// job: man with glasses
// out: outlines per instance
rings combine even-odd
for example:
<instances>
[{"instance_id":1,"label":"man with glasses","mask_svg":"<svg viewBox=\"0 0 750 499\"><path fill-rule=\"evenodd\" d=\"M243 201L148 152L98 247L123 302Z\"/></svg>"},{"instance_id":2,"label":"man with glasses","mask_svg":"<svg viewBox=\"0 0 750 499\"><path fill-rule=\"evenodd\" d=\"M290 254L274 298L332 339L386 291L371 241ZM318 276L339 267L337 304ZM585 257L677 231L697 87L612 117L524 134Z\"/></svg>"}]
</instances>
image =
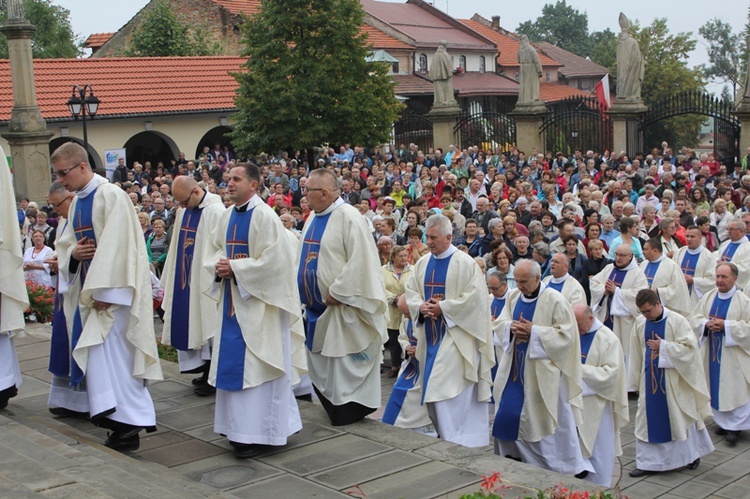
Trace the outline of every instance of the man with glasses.
<instances>
[{"instance_id":1,"label":"man with glasses","mask_svg":"<svg viewBox=\"0 0 750 499\"><path fill-rule=\"evenodd\" d=\"M693 224L686 228L686 239L687 245L679 249L673 257L674 262L678 265L688 287L690 298L690 310L694 310L697 304L706 293L715 287L715 274L716 260L714 254L702 245L702 230Z\"/></svg>"},{"instance_id":2,"label":"man with glasses","mask_svg":"<svg viewBox=\"0 0 750 499\"><path fill-rule=\"evenodd\" d=\"M89 408L93 424L112 430L104 445L116 450L138 450L140 430L155 431L156 420L153 402L145 384L146 380L160 380L162 376L154 335L152 294L148 258L140 225L132 204L123 190L94 173L87 161L87 153L80 145L71 142L62 145L53 153L51 160L58 182L76 195L69 209L70 222L57 244L60 257L60 282L67 286L64 308L71 327L71 384L78 387L84 382L88 392Z\"/></svg>"},{"instance_id":3,"label":"man with glasses","mask_svg":"<svg viewBox=\"0 0 750 499\"><path fill-rule=\"evenodd\" d=\"M206 396L215 394L215 388L208 384L211 355L210 343L220 322L219 310L215 301L205 299L203 292L212 286L214 275L204 267L205 249L211 232L216 226L225 209L220 197L204 190L193 177L180 176L172 183L173 194L181 208L176 212L175 223L176 230L165 263L161 281L164 292L162 307L164 311L164 323L161 343L172 346L177 350L180 372L202 374L193 380L196 395Z\"/></svg>"},{"instance_id":4,"label":"man with glasses","mask_svg":"<svg viewBox=\"0 0 750 499\"><path fill-rule=\"evenodd\" d=\"M733 220L728 223L728 227L729 239L723 242L715 253L716 257L719 262L731 262L735 264L738 270L739 275L737 285L740 289L746 289L750 281L750 242L745 234L745 224L744 220Z\"/></svg>"},{"instance_id":5,"label":"man with glasses","mask_svg":"<svg viewBox=\"0 0 750 499\"><path fill-rule=\"evenodd\" d=\"M641 316L636 319L631 340L630 357L628 368L628 387L639 393L635 424L636 450L636 468L628 474L632 477L640 477L654 473L680 469L684 467L693 470L699 466L701 457L712 452L714 448L703 421L710 416L710 398L697 341L690 323L686 318L663 307L656 292L647 288L638 292L635 302Z\"/></svg>"},{"instance_id":6,"label":"man with glasses","mask_svg":"<svg viewBox=\"0 0 750 499\"><path fill-rule=\"evenodd\" d=\"M688 316L692 310L687 283L677 263L670 258L663 252L662 241L658 237L650 239L644 243L643 248L645 259L639 266L644 273L650 288L658 293L661 303L672 311Z\"/></svg>"}]
</instances>

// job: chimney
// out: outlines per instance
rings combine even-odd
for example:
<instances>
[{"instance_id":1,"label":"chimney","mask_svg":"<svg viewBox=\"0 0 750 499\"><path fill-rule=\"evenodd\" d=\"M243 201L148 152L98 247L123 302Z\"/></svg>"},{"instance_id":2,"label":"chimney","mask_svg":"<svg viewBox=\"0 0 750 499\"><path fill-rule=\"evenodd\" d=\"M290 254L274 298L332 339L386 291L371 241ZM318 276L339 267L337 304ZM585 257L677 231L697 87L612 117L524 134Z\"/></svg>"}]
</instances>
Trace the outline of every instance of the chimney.
<instances>
[{"instance_id":1,"label":"chimney","mask_svg":"<svg viewBox=\"0 0 750 499\"><path fill-rule=\"evenodd\" d=\"M500 26L500 16L498 15L494 15L496 16L492 16L491 27L491 28L495 30L499 30Z\"/></svg>"}]
</instances>

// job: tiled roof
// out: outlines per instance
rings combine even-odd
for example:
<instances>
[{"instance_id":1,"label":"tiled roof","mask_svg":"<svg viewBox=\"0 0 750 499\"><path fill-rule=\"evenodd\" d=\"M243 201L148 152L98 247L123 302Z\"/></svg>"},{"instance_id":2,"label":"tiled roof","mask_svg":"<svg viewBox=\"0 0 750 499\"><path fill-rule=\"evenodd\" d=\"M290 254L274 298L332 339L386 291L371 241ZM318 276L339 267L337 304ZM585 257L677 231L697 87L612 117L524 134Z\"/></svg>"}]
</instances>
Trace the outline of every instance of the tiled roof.
<instances>
[{"instance_id":1,"label":"tiled roof","mask_svg":"<svg viewBox=\"0 0 750 499\"><path fill-rule=\"evenodd\" d=\"M432 81L424 77L412 74L405 75L399 74L397 75L392 75L392 79L396 82L395 93L399 95L431 95L434 90L434 85Z\"/></svg>"},{"instance_id":2,"label":"tiled roof","mask_svg":"<svg viewBox=\"0 0 750 499\"><path fill-rule=\"evenodd\" d=\"M548 83L544 82L540 84L540 96L541 100L548 103L557 101L568 97L591 96L591 94L560 83Z\"/></svg>"},{"instance_id":3,"label":"tiled roof","mask_svg":"<svg viewBox=\"0 0 750 499\"><path fill-rule=\"evenodd\" d=\"M256 14L261 8L261 0L211 0L215 3L223 7L233 14L237 15L241 13L248 15Z\"/></svg>"},{"instance_id":4,"label":"tiled roof","mask_svg":"<svg viewBox=\"0 0 750 499\"><path fill-rule=\"evenodd\" d=\"M387 34L372 26L366 24L361 27L361 31L368 33L368 42L373 44L375 49L402 49L413 50L414 47L398 39Z\"/></svg>"},{"instance_id":5,"label":"tiled roof","mask_svg":"<svg viewBox=\"0 0 750 499\"><path fill-rule=\"evenodd\" d=\"M448 21L430 12L425 8L415 4L405 3L397 3L369 0L361 0L362 5L367 14L387 24L411 38L420 46L437 46L439 41L444 40L448 41L448 48L461 48L494 51L494 47L481 37L466 32Z\"/></svg>"},{"instance_id":6,"label":"tiled roof","mask_svg":"<svg viewBox=\"0 0 750 499\"><path fill-rule=\"evenodd\" d=\"M116 34L114 31L110 33L93 33L85 40L84 45L85 47L93 49L97 49L106 43L110 38Z\"/></svg>"},{"instance_id":7,"label":"tiled roof","mask_svg":"<svg viewBox=\"0 0 750 499\"><path fill-rule=\"evenodd\" d=\"M510 96L518 95L519 91L519 84L513 80L491 72L482 73L474 72L468 72L462 74L456 75L452 80L454 88L458 91L459 97L463 97L483 95L497 95L501 96L505 95Z\"/></svg>"},{"instance_id":8,"label":"tiled roof","mask_svg":"<svg viewBox=\"0 0 750 499\"><path fill-rule=\"evenodd\" d=\"M234 98L238 83L228 72L238 72L246 58L230 56L184 58L173 57L159 58L38 59L34 61L34 67L38 104L45 120L67 120L71 119L67 104L74 84L91 84L96 95L101 101L97 117L122 117L158 114L210 112L230 111L235 109ZM0 118L0 123L9 121L13 101L9 60L0 60Z\"/></svg>"},{"instance_id":9,"label":"tiled roof","mask_svg":"<svg viewBox=\"0 0 750 499\"><path fill-rule=\"evenodd\" d=\"M469 19L458 19L461 23L485 37L493 41L497 46L499 54L497 60L499 65L505 67L515 67L519 66L517 59L517 53L521 43L512 37L497 31L477 21ZM562 65L560 62L549 57L540 51L538 54L543 67L553 66L558 67Z\"/></svg>"},{"instance_id":10,"label":"tiled roof","mask_svg":"<svg viewBox=\"0 0 750 499\"><path fill-rule=\"evenodd\" d=\"M607 68L575 54L546 42L533 43L538 49L561 63L562 67L558 71L564 76L568 78L575 77L602 77L609 72Z\"/></svg>"}]
</instances>

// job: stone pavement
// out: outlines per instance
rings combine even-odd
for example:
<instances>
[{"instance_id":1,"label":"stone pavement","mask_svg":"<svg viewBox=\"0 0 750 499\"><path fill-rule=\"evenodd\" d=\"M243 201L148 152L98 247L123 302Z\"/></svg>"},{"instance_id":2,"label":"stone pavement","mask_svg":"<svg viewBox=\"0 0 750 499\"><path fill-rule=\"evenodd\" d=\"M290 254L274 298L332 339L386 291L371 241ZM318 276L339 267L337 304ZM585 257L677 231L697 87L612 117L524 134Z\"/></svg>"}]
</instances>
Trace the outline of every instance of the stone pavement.
<instances>
[{"instance_id":1,"label":"stone pavement","mask_svg":"<svg viewBox=\"0 0 750 499\"><path fill-rule=\"evenodd\" d=\"M5 497L183 497L358 497L379 498L458 497L463 493L478 491L482 476L501 471L504 482L513 486L504 497L514 497L561 483L580 489L596 490L591 484L494 456L490 447L470 449L382 424L373 419L344 427L331 427L319 403L299 402L304 429L290 438L288 445L250 460L236 460L226 439L213 432L214 398L199 398L192 393L191 376L180 375L175 364L162 362L165 380L149 386L157 409L158 432L142 436L138 452L121 454L100 445L107 433L86 421L54 418L46 411L50 377L47 368L50 327L31 323L26 337L15 342L24 379L19 396L11 400L8 409L0 412L0 496ZM618 483L627 497L722 498L750 497L750 475L747 439L732 448L712 433L717 451L704 458L699 468L633 479L626 475L634 466L634 440L632 423L623 435L622 478ZM383 377L383 402L387 401L393 381Z\"/></svg>"}]
</instances>

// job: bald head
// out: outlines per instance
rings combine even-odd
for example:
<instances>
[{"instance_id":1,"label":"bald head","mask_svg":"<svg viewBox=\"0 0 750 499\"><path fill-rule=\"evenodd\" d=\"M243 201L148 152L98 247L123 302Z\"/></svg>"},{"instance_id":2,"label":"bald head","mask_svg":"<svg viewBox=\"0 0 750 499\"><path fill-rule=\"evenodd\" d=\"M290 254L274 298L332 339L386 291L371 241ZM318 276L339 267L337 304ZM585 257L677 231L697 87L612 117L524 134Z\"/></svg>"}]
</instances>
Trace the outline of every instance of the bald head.
<instances>
[{"instance_id":1,"label":"bald head","mask_svg":"<svg viewBox=\"0 0 750 499\"><path fill-rule=\"evenodd\" d=\"M193 192L200 188L195 178L189 175L180 175L172 182L172 193L173 197L179 204L191 208L195 207L190 205L194 197ZM196 202L199 203L201 199L197 199Z\"/></svg>"},{"instance_id":2,"label":"bald head","mask_svg":"<svg viewBox=\"0 0 750 499\"><path fill-rule=\"evenodd\" d=\"M574 305L573 309L578 327L579 333L581 335L585 334L590 330L593 325L595 319L592 310L588 305L579 303Z\"/></svg>"},{"instance_id":3,"label":"bald head","mask_svg":"<svg viewBox=\"0 0 750 499\"><path fill-rule=\"evenodd\" d=\"M558 278L565 276L568 272L570 264L570 260L568 256L562 253L557 253L551 257L550 270L553 277Z\"/></svg>"}]
</instances>

